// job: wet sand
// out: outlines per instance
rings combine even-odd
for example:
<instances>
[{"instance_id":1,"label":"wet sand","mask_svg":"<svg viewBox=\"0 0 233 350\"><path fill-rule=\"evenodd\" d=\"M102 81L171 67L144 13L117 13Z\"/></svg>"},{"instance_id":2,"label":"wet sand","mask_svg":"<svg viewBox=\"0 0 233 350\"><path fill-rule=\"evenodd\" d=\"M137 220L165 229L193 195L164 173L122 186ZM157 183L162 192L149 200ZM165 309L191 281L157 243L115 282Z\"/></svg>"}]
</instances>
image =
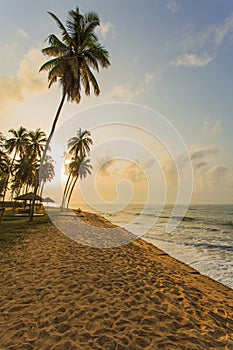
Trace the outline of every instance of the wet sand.
<instances>
[{"instance_id":1,"label":"wet sand","mask_svg":"<svg viewBox=\"0 0 233 350\"><path fill-rule=\"evenodd\" d=\"M118 248L94 248L77 243L65 236L49 222L39 225L30 225L27 232L22 233L24 238L12 244L1 244L0 254L1 272L0 307L0 349L8 350L29 349L48 350L96 350L100 349L113 350L160 349L171 350L180 349L195 350L220 349L233 350L233 290L197 273L197 271L178 261L141 239ZM81 219L92 225L93 232L98 227L111 227L110 223L100 217L93 214L84 213Z\"/></svg>"}]
</instances>

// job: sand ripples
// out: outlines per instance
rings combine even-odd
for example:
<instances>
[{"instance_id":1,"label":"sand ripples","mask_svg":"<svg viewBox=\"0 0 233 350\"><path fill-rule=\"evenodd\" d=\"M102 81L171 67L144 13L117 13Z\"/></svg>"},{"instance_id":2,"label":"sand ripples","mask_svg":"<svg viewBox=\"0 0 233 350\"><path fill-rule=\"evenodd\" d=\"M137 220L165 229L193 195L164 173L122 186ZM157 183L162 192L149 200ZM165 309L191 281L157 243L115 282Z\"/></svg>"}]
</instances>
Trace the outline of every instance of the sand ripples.
<instances>
[{"instance_id":1,"label":"sand ripples","mask_svg":"<svg viewBox=\"0 0 233 350\"><path fill-rule=\"evenodd\" d=\"M0 309L1 313L0 348L8 350L22 349L27 350L75 350L104 349L109 350L168 349L233 349L233 323L232 319L233 301L233 291L203 276L196 274L194 270L176 261L147 243L140 241L119 248L105 249L92 248L80 245L65 237L50 224L41 226L41 232L32 232L22 241L14 245L11 250L1 252L1 300Z\"/></svg>"}]
</instances>

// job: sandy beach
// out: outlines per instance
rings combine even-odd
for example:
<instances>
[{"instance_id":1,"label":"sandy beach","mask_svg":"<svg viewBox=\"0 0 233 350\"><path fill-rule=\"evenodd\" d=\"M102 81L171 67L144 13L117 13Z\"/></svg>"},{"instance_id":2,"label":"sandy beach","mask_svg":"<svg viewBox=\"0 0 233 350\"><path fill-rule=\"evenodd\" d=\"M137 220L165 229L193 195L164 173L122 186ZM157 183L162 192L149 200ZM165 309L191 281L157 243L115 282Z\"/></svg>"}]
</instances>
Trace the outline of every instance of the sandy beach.
<instances>
[{"instance_id":1,"label":"sandy beach","mask_svg":"<svg viewBox=\"0 0 233 350\"><path fill-rule=\"evenodd\" d=\"M68 238L49 222L44 222L39 225L33 224L21 229L20 237L10 244L6 242L1 243L0 255L1 267L0 318L0 350L33 350L95 350L99 349L114 350L160 349L170 350L181 349L192 350L220 349L233 350L233 290L226 287L200 274L196 271L140 239L122 247L98 249L79 244ZM97 227L108 227L112 225L98 215L85 213L82 219ZM2 222L1 230L7 229L7 223Z\"/></svg>"}]
</instances>

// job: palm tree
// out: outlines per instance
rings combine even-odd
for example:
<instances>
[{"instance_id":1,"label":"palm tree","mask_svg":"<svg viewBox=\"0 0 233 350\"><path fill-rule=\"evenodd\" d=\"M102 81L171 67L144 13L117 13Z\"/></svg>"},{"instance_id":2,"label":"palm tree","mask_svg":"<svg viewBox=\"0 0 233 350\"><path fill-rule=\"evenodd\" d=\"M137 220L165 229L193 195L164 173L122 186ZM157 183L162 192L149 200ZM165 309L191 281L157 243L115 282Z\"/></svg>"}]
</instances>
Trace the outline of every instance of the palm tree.
<instances>
[{"instance_id":1,"label":"palm tree","mask_svg":"<svg viewBox=\"0 0 233 350\"><path fill-rule=\"evenodd\" d=\"M77 135L76 136L69 139L68 142L68 146L69 152L70 154L75 156L76 158L79 154L80 157L83 157L90 152L90 147L93 143L93 141L91 138L91 134L90 132L86 130L82 131L80 127L77 131Z\"/></svg>"},{"instance_id":2,"label":"palm tree","mask_svg":"<svg viewBox=\"0 0 233 350\"><path fill-rule=\"evenodd\" d=\"M14 167L13 165L14 172L14 176L12 180L11 192L13 197L14 192L17 192L18 195L24 185L26 193L29 187L34 187L36 178L38 173L41 156L42 154L47 140L46 135L41 129L38 128L34 131L30 131L27 133L27 137L21 147L18 159L14 161ZM13 171L12 174L13 177Z\"/></svg>"},{"instance_id":3,"label":"palm tree","mask_svg":"<svg viewBox=\"0 0 233 350\"><path fill-rule=\"evenodd\" d=\"M6 182L8 178L9 174L10 166L10 159L7 153L6 148L6 139L4 135L0 132L0 194L3 196L2 194L6 186ZM4 200L3 197L2 200Z\"/></svg>"},{"instance_id":4,"label":"palm tree","mask_svg":"<svg viewBox=\"0 0 233 350\"><path fill-rule=\"evenodd\" d=\"M14 168L14 176L12 180L12 189L11 187L12 196L12 198L15 191L18 196L20 193L22 188L26 194L28 191L30 187L34 187L35 183L35 181L39 167L39 160L29 156L26 152L21 159L16 161Z\"/></svg>"},{"instance_id":5,"label":"palm tree","mask_svg":"<svg viewBox=\"0 0 233 350\"><path fill-rule=\"evenodd\" d=\"M43 164L51 139L55 130L56 124L65 100L73 102L79 103L81 98L81 89L83 88L86 95L90 97L91 85L97 97L101 91L92 70L99 72L99 66L106 68L110 65L108 52L100 43L95 33L95 28L101 24L98 15L93 12L89 12L81 16L78 6L75 10L69 11L65 27L55 14L48 12L51 17L55 20L61 32L61 39L52 33L48 38L49 46L42 50L42 53L52 58L40 67L40 71L48 71L49 88L56 82L60 83L62 90L62 97L56 114L52 126L40 164ZM34 198L31 209L30 220L33 220L33 215L35 200ZM39 185L39 178L34 190L35 196Z\"/></svg>"},{"instance_id":6,"label":"palm tree","mask_svg":"<svg viewBox=\"0 0 233 350\"><path fill-rule=\"evenodd\" d=\"M6 149L9 154L14 153L9 170L9 173L7 178L3 195L3 201L4 201L10 177L12 174L12 172L17 154L22 155L28 142L28 134L27 129L21 126L18 130L12 129L8 130L10 131L8 132L12 134L12 137L6 140Z\"/></svg>"},{"instance_id":7,"label":"palm tree","mask_svg":"<svg viewBox=\"0 0 233 350\"><path fill-rule=\"evenodd\" d=\"M0 152L4 152L5 150L5 143L6 139L4 135L3 136L2 132L0 132Z\"/></svg>"},{"instance_id":8,"label":"palm tree","mask_svg":"<svg viewBox=\"0 0 233 350\"><path fill-rule=\"evenodd\" d=\"M46 144L47 140L46 134L39 128L37 128L36 131L29 131L28 134L28 143L26 148L26 152L30 155L30 158L35 160L37 159L41 159L42 154Z\"/></svg>"},{"instance_id":9,"label":"palm tree","mask_svg":"<svg viewBox=\"0 0 233 350\"><path fill-rule=\"evenodd\" d=\"M70 163L71 172L73 181L73 183L69 191L69 195L67 192L68 197L67 202L67 209L69 206L70 200L76 183L79 177L80 179L85 178L89 174L91 174L92 165L90 163L90 159L85 159L85 157L76 156L78 157L72 159L74 160Z\"/></svg>"},{"instance_id":10,"label":"palm tree","mask_svg":"<svg viewBox=\"0 0 233 350\"><path fill-rule=\"evenodd\" d=\"M90 147L93 143L90 132L86 130L82 131L81 128L79 128L75 137L73 137L68 140L68 144L69 154L73 156L75 158L79 157L84 158L90 151ZM62 201L61 209L62 211L63 205L64 206L67 195L69 191L70 185L71 187L71 182L70 182L72 174L72 167L73 166L69 167L69 174L64 190Z\"/></svg>"},{"instance_id":11,"label":"palm tree","mask_svg":"<svg viewBox=\"0 0 233 350\"><path fill-rule=\"evenodd\" d=\"M48 156L46 156L45 161L43 165L41 165L40 169L40 173L39 175L41 187L40 188L40 196L42 196L44 186L47 181L49 181L50 182L53 178L55 174L54 169L54 164L52 157Z\"/></svg>"}]
</instances>

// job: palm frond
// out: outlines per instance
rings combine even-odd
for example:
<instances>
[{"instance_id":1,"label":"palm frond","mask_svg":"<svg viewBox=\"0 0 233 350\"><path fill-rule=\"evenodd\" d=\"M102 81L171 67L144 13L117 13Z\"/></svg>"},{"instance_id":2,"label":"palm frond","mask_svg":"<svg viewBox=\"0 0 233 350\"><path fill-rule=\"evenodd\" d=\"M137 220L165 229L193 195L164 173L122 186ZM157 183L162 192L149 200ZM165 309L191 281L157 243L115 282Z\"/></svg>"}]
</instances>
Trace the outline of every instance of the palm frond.
<instances>
[{"instance_id":1,"label":"palm frond","mask_svg":"<svg viewBox=\"0 0 233 350\"><path fill-rule=\"evenodd\" d=\"M99 73L99 67L98 62L90 50L88 50L83 53L83 54L86 60L88 65Z\"/></svg>"},{"instance_id":2,"label":"palm frond","mask_svg":"<svg viewBox=\"0 0 233 350\"><path fill-rule=\"evenodd\" d=\"M65 27L55 14L51 13L53 12L48 12L49 15L54 19L61 31L62 35L62 37L63 41L68 42L69 42L69 35Z\"/></svg>"},{"instance_id":3,"label":"palm frond","mask_svg":"<svg viewBox=\"0 0 233 350\"><path fill-rule=\"evenodd\" d=\"M47 40L50 46L54 46L58 48L60 48L61 51L64 52L67 50L68 46L68 45L61 41L56 35L52 34L47 38Z\"/></svg>"},{"instance_id":4,"label":"palm frond","mask_svg":"<svg viewBox=\"0 0 233 350\"><path fill-rule=\"evenodd\" d=\"M105 47L104 47L99 43L95 43L95 45L91 48L89 50L95 59L101 64L102 68L107 68L110 64L109 58L109 54Z\"/></svg>"},{"instance_id":5,"label":"palm frond","mask_svg":"<svg viewBox=\"0 0 233 350\"><path fill-rule=\"evenodd\" d=\"M85 72L85 74L87 74L90 81L92 85L94 92L94 93L97 97L100 93L100 89L97 81L94 75L85 61L83 63L84 68L83 66L83 68Z\"/></svg>"},{"instance_id":6,"label":"palm frond","mask_svg":"<svg viewBox=\"0 0 233 350\"><path fill-rule=\"evenodd\" d=\"M88 13L85 13L84 18L85 23L95 22L97 24L95 25L100 25L100 21L99 17L97 13L93 11L89 11Z\"/></svg>"},{"instance_id":7,"label":"palm frond","mask_svg":"<svg viewBox=\"0 0 233 350\"><path fill-rule=\"evenodd\" d=\"M95 28L100 25L99 20L99 19L95 20L87 21L86 22L83 29L82 34L82 41L83 43L87 41L92 35L93 39L97 40L97 36L94 33Z\"/></svg>"},{"instance_id":8,"label":"palm frond","mask_svg":"<svg viewBox=\"0 0 233 350\"><path fill-rule=\"evenodd\" d=\"M49 56L53 57L57 57L61 56L66 53L66 51L67 49L64 50L56 46L49 46L51 47L44 48L42 51L43 54Z\"/></svg>"},{"instance_id":9,"label":"palm frond","mask_svg":"<svg viewBox=\"0 0 233 350\"><path fill-rule=\"evenodd\" d=\"M59 57L57 58L55 58L50 60L46 62L40 67L39 72L43 71L44 70L49 70L53 68L53 67L57 65L61 62L61 58Z\"/></svg>"}]
</instances>

